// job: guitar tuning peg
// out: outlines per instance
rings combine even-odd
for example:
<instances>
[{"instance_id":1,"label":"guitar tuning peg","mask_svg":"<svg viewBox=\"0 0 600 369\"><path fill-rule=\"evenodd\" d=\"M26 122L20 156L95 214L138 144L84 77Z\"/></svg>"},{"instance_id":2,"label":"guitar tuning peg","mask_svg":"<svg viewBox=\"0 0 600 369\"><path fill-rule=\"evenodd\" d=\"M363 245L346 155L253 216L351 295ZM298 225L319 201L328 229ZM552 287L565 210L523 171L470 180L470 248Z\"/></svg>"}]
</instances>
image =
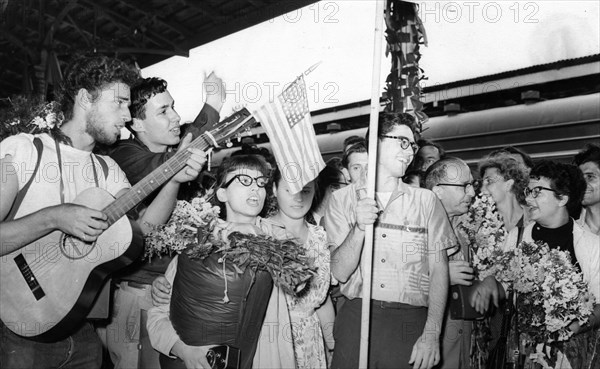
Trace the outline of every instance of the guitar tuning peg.
<instances>
[{"instance_id":1,"label":"guitar tuning peg","mask_svg":"<svg viewBox=\"0 0 600 369\"><path fill-rule=\"evenodd\" d=\"M239 134L237 137L237 141L238 143L241 142L242 138Z\"/></svg>"},{"instance_id":2,"label":"guitar tuning peg","mask_svg":"<svg viewBox=\"0 0 600 369\"><path fill-rule=\"evenodd\" d=\"M232 140L227 140L225 143L227 148L231 148L233 145L234 144L230 141Z\"/></svg>"}]
</instances>

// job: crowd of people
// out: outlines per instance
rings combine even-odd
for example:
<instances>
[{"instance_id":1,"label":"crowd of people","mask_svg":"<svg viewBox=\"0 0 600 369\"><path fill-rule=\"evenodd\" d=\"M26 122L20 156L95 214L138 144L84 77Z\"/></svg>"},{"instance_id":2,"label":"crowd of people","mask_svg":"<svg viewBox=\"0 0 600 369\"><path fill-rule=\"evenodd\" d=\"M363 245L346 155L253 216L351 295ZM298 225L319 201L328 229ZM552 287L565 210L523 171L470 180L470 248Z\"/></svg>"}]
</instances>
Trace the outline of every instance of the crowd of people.
<instances>
[{"instance_id":1,"label":"crowd of people","mask_svg":"<svg viewBox=\"0 0 600 369\"><path fill-rule=\"evenodd\" d=\"M168 221L178 200L190 200L209 191L207 178L212 178L213 203L221 209L216 233L225 243L232 232L296 240L313 258L315 272L302 295L289 295L266 271L224 263L216 252L199 261L186 254L137 260L111 274L113 287L111 314L103 324L82 319L75 329L44 343L11 329L14 322L1 322L0 368L209 368L210 349L224 344L239 351L239 368L356 368L359 364L365 231L371 225L374 231L368 368L492 368L488 354L499 342L500 306L512 303L506 283L490 276L478 281L474 274L471 246L458 231L476 196L491 196L508 237L497 249L513 250L521 240L546 242L549 247L566 251L581 272L591 294L600 299L600 145L589 143L569 164L548 160L535 161L518 148L506 147L481 158L475 171L463 160L448 155L439 144L420 138L415 118L407 113L381 113L376 149L367 147L368 137L351 137L340 144L343 155L329 160L324 170L296 194L268 150L247 147L224 160L214 174L209 172L206 153L188 146L192 140L218 125L225 92L210 94L196 120L182 126L166 81L159 78L141 78L135 70L115 59L97 56L77 58L66 71L57 98L65 120L45 134L21 133L1 142L0 256L11 258L55 230L90 244L97 240L113 222L102 210L73 201L88 188L101 188L117 199L179 153L189 151L185 165L127 213L145 234ZM572 368L600 368L598 330L600 323L600 305L596 304L587 324L571 323L573 350L566 355ZM485 318L490 332L485 348L474 344L474 332L481 331L483 322L453 318L449 312L450 286L473 286L470 305ZM369 155L377 155L375 198L368 198L366 190ZM39 167L58 167L59 181L49 181L37 173ZM117 140L124 126L133 134L129 139ZM219 86L221 79L212 73L206 79ZM147 335L152 348L148 348L143 336Z\"/></svg>"}]
</instances>

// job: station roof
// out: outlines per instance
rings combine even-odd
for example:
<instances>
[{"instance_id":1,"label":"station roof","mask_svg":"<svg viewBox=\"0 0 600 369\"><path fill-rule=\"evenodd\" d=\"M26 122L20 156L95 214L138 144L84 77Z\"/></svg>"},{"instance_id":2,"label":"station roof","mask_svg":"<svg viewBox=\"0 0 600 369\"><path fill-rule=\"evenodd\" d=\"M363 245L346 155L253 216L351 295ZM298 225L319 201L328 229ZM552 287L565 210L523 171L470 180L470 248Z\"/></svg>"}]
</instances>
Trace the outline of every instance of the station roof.
<instances>
[{"instance_id":1,"label":"station roof","mask_svg":"<svg viewBox=\"0 0 600 369\"><path fill-rule=\"evenodd\" d=\"M51 83L60 78L60 73L71 55L77 53L100 53L133 59L142 68L156 63L172 56L188 56L191 49L315 2L316 0L144 0L1 0L0 5L0 98L36 90L36 83Z\"/></svg>"}]
</instances>

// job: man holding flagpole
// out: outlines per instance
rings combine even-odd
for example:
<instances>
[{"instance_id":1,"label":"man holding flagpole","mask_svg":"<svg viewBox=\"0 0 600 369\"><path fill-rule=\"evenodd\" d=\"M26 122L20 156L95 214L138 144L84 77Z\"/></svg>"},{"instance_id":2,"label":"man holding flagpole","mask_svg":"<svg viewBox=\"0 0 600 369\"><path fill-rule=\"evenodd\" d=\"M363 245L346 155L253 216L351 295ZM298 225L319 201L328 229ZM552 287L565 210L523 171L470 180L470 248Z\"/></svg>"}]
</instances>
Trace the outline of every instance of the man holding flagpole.
<instances>
[{"instance_id":1,"label":"man holding flagpole","mask_svg":"<svg viewBox=\"0 0 600 369\"><path fill-rule=\"evenodd\" d=\"M415 120L411 115L403 113L387 113L379 118L376 178L376 199L364 197L364 184L354 183L334 193L325 214L324 221L331 252L331 272L341 285L341 292L349 299L338 313L334 329L335 347L332 368L358 367L359 353L363 273L367 269L361 262L366 226L374 224L372 292L369 356L368 368L431 368L441 360L439 342L449 282L446 249L455 247L457 242L442 206L432 191L408 186L401 180L417 149L415 142Z\"/></svg>"}]
</instances>

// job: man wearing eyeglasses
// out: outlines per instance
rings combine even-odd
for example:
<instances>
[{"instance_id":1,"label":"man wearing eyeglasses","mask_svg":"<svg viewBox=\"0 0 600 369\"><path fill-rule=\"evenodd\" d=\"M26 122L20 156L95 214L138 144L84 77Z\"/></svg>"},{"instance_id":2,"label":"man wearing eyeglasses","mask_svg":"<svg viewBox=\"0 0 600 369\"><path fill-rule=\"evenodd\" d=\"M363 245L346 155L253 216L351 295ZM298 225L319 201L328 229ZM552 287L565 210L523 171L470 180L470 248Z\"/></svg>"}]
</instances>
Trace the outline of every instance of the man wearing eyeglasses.
<instances>
[{"instance_id":1,"label":"man wearing eyeglasses","mask_svg":"<svg viewBox=\"0 0 600 369\"><path fill-rule=\"evenodd\" d=\"M473 177L467 164L459 158L447 157L436 162L428 168L425 177L426 188L432 190L440 200L451 223L455 226L459 217L467 212L475 193L473 185ZM451 319L447 308L442 337L442 353L440 369L455 369L469 367L471 325L469 321ZM456 252L449 255L449 267L450 285L461 285L468 286L472 285L473 275L473 270L468 261L469 255L468 245L466 242L460 249L452 250Z\"/></svg>"},{"instance_id":2,"label":"man wearing eyeglasses","mask_svg":"<svg viewBox=\"0 0 600 369\"><path fill-rule=\"evenodd\" d=\"M401 180L416 151L414 118L409 114L387 113L379 117L379 138L377 154L376 199L366 198L360 188L354 183L334 193L325 215L324 222L332 255L331 266L332 274L341 283L341 291L348 299L337 314L334 330L336 345L331 368L358 367L359 358L362 285L361 255L365 238L365 226L374 224L373 264L373 282L369 354L369 367L418 369L431 368L438 363L440 355L439 340L448 288L448 265L446 250L455 246L457 242L442 206L433 193L425 189L410 187Z\"/></svg>"}]
</instances>

